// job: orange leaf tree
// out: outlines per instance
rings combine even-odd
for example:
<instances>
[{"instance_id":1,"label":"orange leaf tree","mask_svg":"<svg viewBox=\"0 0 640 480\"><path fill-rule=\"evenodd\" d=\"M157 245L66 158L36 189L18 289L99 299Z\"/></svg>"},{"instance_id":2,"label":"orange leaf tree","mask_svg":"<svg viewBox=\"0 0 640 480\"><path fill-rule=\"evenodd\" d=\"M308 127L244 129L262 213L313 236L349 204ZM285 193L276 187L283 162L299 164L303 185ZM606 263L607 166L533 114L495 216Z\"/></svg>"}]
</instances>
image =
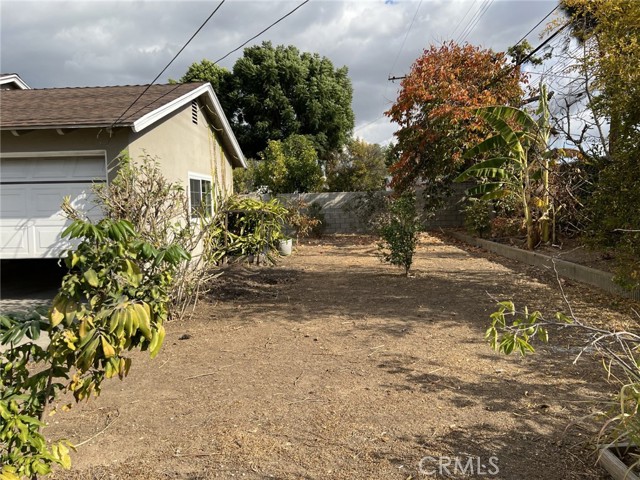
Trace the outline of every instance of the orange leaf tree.
<instances>
[{"instance_id":1,"label":"orange leaf tree","mask_svg":"<svg viewBox=\"0 0 640 480\"><path fill-rule=\"evenodd\" d=\"M505 54L467 44L463 46L451 42L436 46L430 46L412 65L410 72L402 82L398 97L394 105L386 113L399 127L395 134L397 140L396 151L398 160L391 166L392 186L402 191L418 182L424 183L432 199L441 198L452 180L466 165L462 155L466 149L484 139L488 130L473 114L474 110L483 106L498 105L520 105L523 93L520 83L525 79L520 70L509 65Z\"/></svg>"}]
</instances>

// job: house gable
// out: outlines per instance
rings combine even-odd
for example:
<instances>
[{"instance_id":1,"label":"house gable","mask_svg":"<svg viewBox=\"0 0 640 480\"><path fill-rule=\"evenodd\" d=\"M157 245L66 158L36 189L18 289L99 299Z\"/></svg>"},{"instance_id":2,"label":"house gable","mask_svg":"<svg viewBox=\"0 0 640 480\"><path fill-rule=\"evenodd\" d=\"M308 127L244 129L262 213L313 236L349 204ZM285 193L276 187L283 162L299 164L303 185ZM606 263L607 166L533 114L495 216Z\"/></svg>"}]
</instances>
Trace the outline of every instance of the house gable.
<instances>
[{"instance_id":1,"label":"house gable","mask_svg":"<svg viewBox=\"0 0 640 480\"><path fill-rule=\"evenodd\" d=\"M19 75L14 73L8 74L0 74L0 90L28 90L32 88L22 80Z\"/></svg>"}]
</instances>

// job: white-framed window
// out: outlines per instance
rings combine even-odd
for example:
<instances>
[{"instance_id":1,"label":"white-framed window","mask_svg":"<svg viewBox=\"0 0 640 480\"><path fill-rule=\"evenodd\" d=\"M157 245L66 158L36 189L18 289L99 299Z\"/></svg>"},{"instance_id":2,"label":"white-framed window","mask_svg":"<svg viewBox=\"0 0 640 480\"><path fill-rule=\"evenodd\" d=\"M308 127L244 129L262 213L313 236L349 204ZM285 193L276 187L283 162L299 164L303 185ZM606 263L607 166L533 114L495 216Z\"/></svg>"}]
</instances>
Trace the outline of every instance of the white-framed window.
<instances>
[{"instance_id":1,"label":"white-framed window","mask_svg":"<svg viewBox=\"0 0 640 480\"><path fill-rule=\"evenodd\" d=\"M203 214L209 217L212 213L212 177L204 175L189 172L189 197L191 218L196 218Z\"/></svg>"}]
</instances>

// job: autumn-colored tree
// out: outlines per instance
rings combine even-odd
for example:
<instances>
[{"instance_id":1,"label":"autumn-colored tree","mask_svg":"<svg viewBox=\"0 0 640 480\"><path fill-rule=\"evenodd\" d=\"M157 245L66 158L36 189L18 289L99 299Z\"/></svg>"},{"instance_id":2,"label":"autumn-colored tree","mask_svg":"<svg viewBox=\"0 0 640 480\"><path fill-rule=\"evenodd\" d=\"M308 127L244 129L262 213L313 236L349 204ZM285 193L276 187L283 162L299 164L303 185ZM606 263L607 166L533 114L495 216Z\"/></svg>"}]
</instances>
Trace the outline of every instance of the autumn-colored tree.
<instances>
[{"instance_id":1,"label":"autumn-colored tree","mask_svg":"<svg viewBox=\"0 0 640 480\"><path fill-rule=\"evenodd\" d=\"M524 79L522 73L509 65L505 54L467 44L463 46L451 42L436 46L431 46L416 60L407 76L402 82L398 98L386 115L400 127L396 132L398 161L391 166L392 186L401 190L422 181L433 198L450 184L453 177L468 165L462 155L467 148L480 142L488 134L487 127L472 114L479 107L494 105L519 105L522 95L521 83Z\"/></svg>"}]
</instances>

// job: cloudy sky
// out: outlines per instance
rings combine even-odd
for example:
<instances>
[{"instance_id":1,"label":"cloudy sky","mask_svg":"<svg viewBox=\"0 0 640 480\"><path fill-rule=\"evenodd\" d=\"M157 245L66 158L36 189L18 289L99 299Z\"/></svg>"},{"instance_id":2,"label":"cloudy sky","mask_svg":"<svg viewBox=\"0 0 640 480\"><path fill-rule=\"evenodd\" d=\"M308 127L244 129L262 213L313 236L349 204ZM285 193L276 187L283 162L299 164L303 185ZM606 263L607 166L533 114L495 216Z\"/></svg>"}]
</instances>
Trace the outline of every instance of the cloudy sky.
<instances>
[{"instance_id":1,"label":"cloudy sky","mask_svg":"<svg viewBox=\"0 0 640 480\"><path fill-rule=\"evenodd\" d=\"M398 84L387 81L389 75L402 75L429 44L455 39L500 50L515 43L558 3L554 0L386 0L339 1L335 0L312 0L252 43L270 40L275 44L288 44L329 57L336 66L348 66L354 89L355 134L370 142L385 143L392 139L394 128L382 114L395 99ZM217 5L211 1L12 1L0 0L0 68L3 73L18 73L32 88L135 84L149 84ZM228 0L158 82L180 77L191 63L205 58L215 60L241 44L301 2L269 0ZM230 69L242 52L238 51L220 64ZM539 43L539 28L528 37L531 44Z\"/></svg>"}]
</instances>

